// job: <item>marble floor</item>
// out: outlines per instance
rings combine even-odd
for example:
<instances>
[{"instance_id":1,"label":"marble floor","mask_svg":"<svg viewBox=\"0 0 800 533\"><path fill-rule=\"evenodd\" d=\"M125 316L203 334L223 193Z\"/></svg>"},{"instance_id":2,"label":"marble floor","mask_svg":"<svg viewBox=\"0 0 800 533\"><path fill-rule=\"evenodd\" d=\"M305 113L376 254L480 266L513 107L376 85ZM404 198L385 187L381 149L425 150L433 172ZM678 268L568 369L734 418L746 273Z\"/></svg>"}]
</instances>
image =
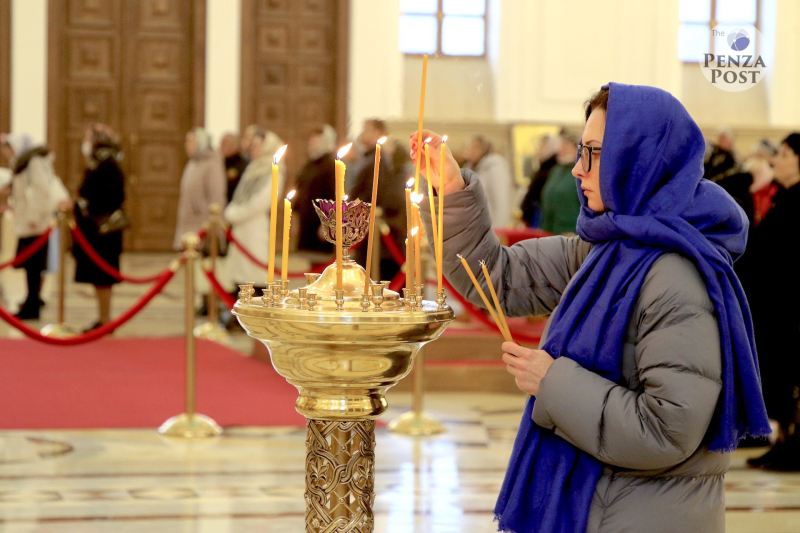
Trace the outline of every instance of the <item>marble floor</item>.
<instances>
[{"instance_id":1,"label":"marble floor","mask_svg":"<svg viewBox=\"0 0 800 533\"><path fill-rule=\"evenodd\" d=\"M229 427L220 438L198 442L175 441L160 437L155 430L0 430L0 532L93 533L107 532L298 533L304 529L304 428ZM492 513L523 406L523 396L510 394L433 393L426 396L426 410L443 422L448 432L432 438L414 439L392 434L380 425L377 432L375 531L381 533L493 533ZM778 474L745 469L744 460L761 450L735 452L732 468L726 479L727 531L731 533L800 533L800 474ZM180 335L182 330L182 276L177 279L136 318L116 333L121 336ZM88 286L67 285L67 320L80 328L95 321L93 296ZM144 254L123 257L123 270L138 274L155 271L169 263L170 255ZM12 303L22 295L22 272L6 271L0 276L6 301ZM125 284L115 288L114 311L119 314L147 288ZM410 395L390 392L386 421L409 409ZM48 302L39 324L55 321L55 284L49 278L43 295ZM248 354L252 343L243 333L234 333L231 345ZM19 336L0 323L0 336Z\"/></svg>"}]
</instances>

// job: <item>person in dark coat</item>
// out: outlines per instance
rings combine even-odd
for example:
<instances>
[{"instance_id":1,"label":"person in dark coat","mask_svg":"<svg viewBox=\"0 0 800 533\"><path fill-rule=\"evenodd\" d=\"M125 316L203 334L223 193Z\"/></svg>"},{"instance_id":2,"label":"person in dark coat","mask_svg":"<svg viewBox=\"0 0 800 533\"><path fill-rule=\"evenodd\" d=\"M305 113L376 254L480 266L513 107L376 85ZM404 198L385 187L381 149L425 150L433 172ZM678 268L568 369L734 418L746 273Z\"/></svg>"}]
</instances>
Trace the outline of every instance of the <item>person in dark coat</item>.
<instances>
[{"instance_id":1,"label":"person in dark coat","mask_svg":"<svg viewBox=\"0 0 800 533\"><path fill-rule=\"evenodd\" d=\"M790 251L795 245L800 224L800 133L793 133L784 139L777 155L773 160L774 178L779 188L773 199L773 205L753 232L751 242L743 259L747 261L746 275L742 281L751 306L764 394L768 415L779 423L778 442L764 455L748 461L749 466L781 471L800 471L800 305L800 279L797 275L797 264L790 259Z\"/></svg>"},{"instance_id":2,"label":"person in dark coat","mask_svg":"<svg viewBox=\"0 0 800 533\"><path fill-rule=\"evenodd\" d=\"M227 133L222 138L220 144L220 150L224 159L224 163L227 180L227 200L229 204L232 200L234 192L248 164L248 160L240 152L240 142L239 137L231 133Z\"/></svg>"},{"instance_id":3,"label":"person in dark coat","mask_svg":"<svg viewBox=\"0 0 800 533\"><path fill-rule=\"evenodd\" d=\"M85 131L81 150L87 162L83 180L78 192L79 197L75 206L75 216L78 227L94 250L112 267L119 269L122 246L122 231L124 224L109 222L121 216L121 208L125 198L124 185L124 176L119 164L121 154L116 134L109 126L102 124L94 124ZM110 321L112 286L120 281L102 270L89 258L80 246L75 245L72 250L76 261L75 282L94 284L98 303L99 318L87 331L101 326Z\"/></svg>"},{"instance_id":4,"label":"person in dark coat","mask_svg":"<svg viewBox=\"0 0 800 533\"><path fill-rule=\"evenodd\" d=\"M543 138L537 156L539 163L538 169L533 172L527 192L521 204L522 215L522 219L528 227L538 227L540 214L540 210L539 205L541 201L542 191L545 185L550 171L557 163L557 157L561 144L560 134L556 136L548 136Z\"/></svg>"},{"instance_id":5,"label":"person in dark coat","mask_svg":"<svg viewBox=\"0 0 800 533\"><path fill-rule=\"evenodd\" d=\"M321 222L313 206L313 199L331 199L335 197L335 169L336 131L328 124L313 130L310 134L308 141L308 160L297 176L295 185L298 199L293 208L293 213L299 220L299 230L298 251L333 254L333 245L325 241L320 231Z\"/></svg>"}]
</instances>

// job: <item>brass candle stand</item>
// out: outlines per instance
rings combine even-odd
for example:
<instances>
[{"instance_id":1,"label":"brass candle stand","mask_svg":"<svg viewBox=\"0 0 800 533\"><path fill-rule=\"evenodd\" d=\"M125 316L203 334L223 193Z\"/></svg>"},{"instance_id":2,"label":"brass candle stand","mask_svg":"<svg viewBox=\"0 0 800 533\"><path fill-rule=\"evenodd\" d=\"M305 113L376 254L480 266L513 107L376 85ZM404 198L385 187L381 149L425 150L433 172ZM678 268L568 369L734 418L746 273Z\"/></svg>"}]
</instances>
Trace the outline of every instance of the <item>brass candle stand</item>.
<instances>
[{"instance_id":1,"label":"brass candle stand","mask_svg":"<svg viewBox=\"0 0 800 533\"><path fill-rule=\"evenodd\" d=\"M335 262L319 276L307 276L308 284L270 303L247 297L237 301L233 311L247 333L266 344L275 370L299 390L296 410L307 418L306 457L306 532L369 533L373 531L375 444L375 420L387 410L386 391L408 374L421 347L439 337L454 316L450 307L441 308L434 302L420 301L416 308L409 309L399 295L382 284L370 282L368 300L363 296L367 272L344 253L342 290L336 288L337 272ZM366 233L369 204L345 202L343 224L344 250L360 241ZM331 202L318 200L315 205L328 235L332 236Z\"/></svg>"}]
</instances>

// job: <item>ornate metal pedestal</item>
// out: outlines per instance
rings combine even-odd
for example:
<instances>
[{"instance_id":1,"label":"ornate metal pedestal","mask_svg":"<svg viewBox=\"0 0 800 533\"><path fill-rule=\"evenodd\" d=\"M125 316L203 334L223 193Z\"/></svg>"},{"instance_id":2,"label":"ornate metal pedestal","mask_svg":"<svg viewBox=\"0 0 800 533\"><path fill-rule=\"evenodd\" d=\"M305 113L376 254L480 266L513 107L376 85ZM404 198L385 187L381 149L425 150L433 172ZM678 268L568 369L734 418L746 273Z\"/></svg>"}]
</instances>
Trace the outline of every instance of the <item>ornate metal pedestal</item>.
<instances>
[{"instance_id":1,"label":"ornate metal pedestal","mask_svg":"<svg viewBox=\"0 0 800 533\"><path fill-rule=\"evenodd\" d=\"M267 287L263 298L255 298L244 286L233 312L249 335L260 340L268 347L274 369L299 390L296 410L307 418L306 461L306 533L368 533L373 531L375 420L387 410L386 391L409 372L421 346L439 337L454 316L450 307L440 308L435 302L422 301L418 307L408 306L398 295L379 284L371 284L370 297L364 297L365 270L348 258L343 265L343 294L336 290L336 264L332 265L315 281L280 298L280 290Z\"/></svg>"}]
</instances>

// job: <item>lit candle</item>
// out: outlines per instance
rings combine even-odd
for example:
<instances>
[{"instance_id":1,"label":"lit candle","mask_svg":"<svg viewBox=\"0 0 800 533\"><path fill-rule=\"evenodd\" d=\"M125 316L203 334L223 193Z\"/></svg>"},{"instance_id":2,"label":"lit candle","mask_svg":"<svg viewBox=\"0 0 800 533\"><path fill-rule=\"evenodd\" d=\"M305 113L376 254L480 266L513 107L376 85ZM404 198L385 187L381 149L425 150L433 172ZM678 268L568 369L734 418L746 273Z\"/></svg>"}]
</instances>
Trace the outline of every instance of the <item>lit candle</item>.
<instances>
[{"instance_id":1,"label":"lit candle","mask_svg":"<svg viewBox=\"0 0 800 533\"><path fill-rule=\"evenodd\" d=\"M344 180L346 168L345 164L340 159L347 154L353 143L350 143L339 150L335 164L336 224L335 228L336 246L337 290L343 290L343 213L344 191Z\"/></svg>"},{"instance_id":2,"label":"lit candle","mask_svg":"<svg viewBox=\"0 0 800 533\"><path fill-rule=\"evenodd\" d=\"M419 187L420 163L422 138L423 122L424 109L426 85L427 67L428 56L426 53L423 58L420 105L418 128L417 148L414 191L417 194Z\"/></svg>"},{"instance_id":3,"label":"lit candle","mask_svg":"<svg viewBox=\"0 0 800 533\"><path fill-rule=\"evenodd\" d=\"M438 191L439 197L438 230L437 234L438 240L436 244L437 250L437 289L440 294L443 290L443 212L444 196L443 192L444 184L444 164L447 136L444 135L440 147L439 185Z\"/></svg>"},{"instance_id":4,"label":"lit candle","mask_svg":"<svg viewBox=\"0 0 800 533\"><path fill-rule=\"evenodd\" d=\"M493 307L490 303L468 264L463 256L458 254L463 266L467 272L486 308L487 309L503 335L503 336L506 341L513 342L513 340L508 333L504 330L498 317Z\"/></svg>"},{"instance_id":5,"label":"lit candle","mask_svg":"<svg viewBox=\"0 0 800 533\"><path fill-rule=\"evenodd\" d=\"M375 222L375 212L376 208L381 150L381 146L388 138L384 136L379 139L376 144L376 152L374 166L373 184L371 201L368 237L368 244L366 264L366 274L364 290L365 295L369 290L369 286L371 282L370 277L374 244Z\"/></svg>"},{"instance_id":6,"label":"lit candle","mask_svg":"<svg viewBox=\"0 0 800 533\"><path fill-rule=\"evenodd\" d=\"M270 209L269 255L268 274L268 283L274 283L275 256L277 233L277 220L278 198L279 176L279 163L281 158L286 150L287 145L283 145L276 152L273 157L272 172L272 191Z\"/></svg>"},{"instance_id":7,"label":"lit candle","mask_svg":"<svg viewBox=\"0 0 800 533\"><path fill-rule=\"evenodd\" d=\"M407 218L406 260L405 264L406 270L406 288L413 292L414 289L414 271L413 264L414 264L412 231L413 223L413 215L411 199L411 188L413 187L414 177L407 181L405 192L405 198Z\"/></svg>"},{"instance_id":8,"label":"lit candle","mask_svg":"<svg viewBox=\"0 0 800 533\"><path fill-rule=\"evenodd\" d=\"M421 226L421 221L419 205L422 198L422 194L414 194L412 197L412 206L414 230L412 230L414 237L415 279L417 284L420 285L424 284L424 280L421 265L421 239L422 235Z\"/></svg>"},{"instance_id":9,"label":"lit candle","mask_svg":"<svg viewBox=\"0 0 800 533\"><path fill-rule=\"evenodd\" d=\"M416 285L418 282L416 265L419 258L417 251L416 245L418 237L419 227L413 227L410 233L410 238L409 236L411 253L407 261L407 279L410 279L410 284L413 295L416 290ZM408 272L410 272L410 277L408 273Z\"/></svg>"},{"instance_id":10,"label":"lit candle","mask_svg":"<svg viewBox=\"0 0 800 533\"><path fill-rule=\"evenodd\" d=\"M433 177L431 171L430 159L429 144L432 139L430 137L425 140L424 145L426 168L426 179L428 187L428 193L431 215L434 252L438 266L438 261L439 249L438 251L437 222L433 193L433 187L432 183Z\"/></svg>"},{"instance_id":11,"label":"lit candle","mask_svg":"<svg viewBox=\"0 0 800 533\"><path fill-rule=\"evenodd\" d=\"M284 201L283 237L281 271L281 280L284 281L288 280L288 268L289 246L290 232L292 211L291 200L295 195L296 191L294 190L288 193Z\"/></svg>"},{"instance_id":12,"label":"lit candle","mask_svg":"<svg viewBox=\"0 0 800 533\"><path fill-rule=\"evenodd\" d=\"M510 339L511 337L510 330L499 302L499 300L492 281L485 263L484 261L480 261L481 266L496 309L497 315L500 320L499 326L504 333L504 338Z\"/></svg>"}]
</instances>

